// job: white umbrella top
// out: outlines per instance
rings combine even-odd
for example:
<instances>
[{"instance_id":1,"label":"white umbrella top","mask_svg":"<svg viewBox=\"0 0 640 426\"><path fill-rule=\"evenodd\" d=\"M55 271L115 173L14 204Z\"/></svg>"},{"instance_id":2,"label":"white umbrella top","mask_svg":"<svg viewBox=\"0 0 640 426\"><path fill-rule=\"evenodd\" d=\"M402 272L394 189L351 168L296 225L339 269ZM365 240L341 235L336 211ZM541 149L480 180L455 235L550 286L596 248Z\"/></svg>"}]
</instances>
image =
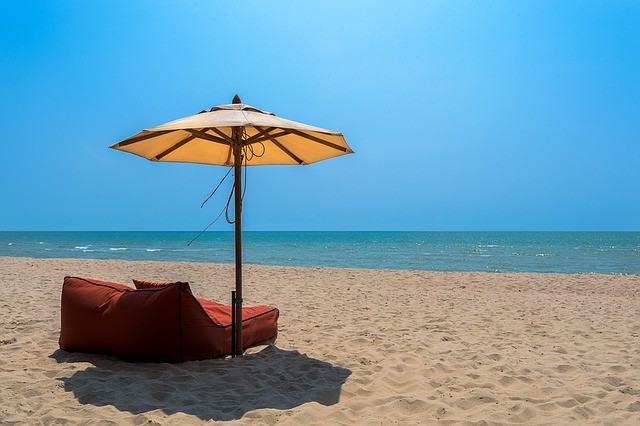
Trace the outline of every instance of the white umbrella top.
<instances>
[{"instance_id":1,"label":"white umbrella top","mask_svg":"<svg viewBox=\"0 0 640 426\"><path fill-rule=\"evenodd\" d=\"M285 119L242 103L217 106L205 111L161 125L146 129L128 138L109 147L135 154L153 161L174 162L184 162L230 166L234 164L233 151L233 128L242 128L243 165L290 164L304 165L353 152L341 133Z\"/></svg>"}]
</instances>

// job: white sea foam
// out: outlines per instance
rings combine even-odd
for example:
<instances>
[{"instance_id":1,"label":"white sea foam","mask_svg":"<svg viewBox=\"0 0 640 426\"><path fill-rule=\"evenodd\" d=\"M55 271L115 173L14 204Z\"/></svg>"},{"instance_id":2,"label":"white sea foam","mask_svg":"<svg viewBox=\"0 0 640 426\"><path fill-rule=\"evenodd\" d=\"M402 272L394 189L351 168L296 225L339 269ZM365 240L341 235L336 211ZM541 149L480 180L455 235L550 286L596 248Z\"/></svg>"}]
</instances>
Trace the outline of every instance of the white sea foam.
<instances>
[{"instance_id":1,"label":"white sea foam","mask_svg":"<svg viewBox=\"0 0 640 426\"><path fill-rule=\"evenodd\" d=\"M13 243L8 243L9 246L13 245Z\"/></svg>"},{"instance_id":2,"label":"white sea foam","mask_svg":"<svg viewBox=\"0 0 640 426\"><path fill-rule=\"evenodd\" d=\"M113 247L108 249L111 251L119 251L128 250L128 248L124 247Z\"/></svg>"},{"instance_id":3,"label":"white sea foam","mask_svg":"<svg viewBox=\"0 0 640 426\"><path fill-rule=\"evenodd\" d=\"M39 244L40 245L44 244L45 243L41 241L37 243Z\"/></svg>"},{"instance_id":4,"label":"white sea foam","mask_svg":"<svg viewBox=\"0 0 640 426\"><path fill-rule=\"evenodd\" d=\"M81 251L85 252L94 252L97 250L89 249L85 249Z\"/></svg>"},{"instance_id":5,"label":"white sea foam","mask_svg":"<svg viewBox=\"0 0 640 426\"><path fill-rule=\"evenodd\" d=\"M161 249L146 249L147 252L156 252L161 251Z\"/></svg>"},{"instance_id":6,"label":"white sea foam","mask_svg":"<svg viewBox=\"0 0 640 426\"><path fill-rule=\"evenodd\" d=\"M86 250L91 246L89 245L87 246L75 246L75 249L82 250Z\"/></svg>"}]
</instances>

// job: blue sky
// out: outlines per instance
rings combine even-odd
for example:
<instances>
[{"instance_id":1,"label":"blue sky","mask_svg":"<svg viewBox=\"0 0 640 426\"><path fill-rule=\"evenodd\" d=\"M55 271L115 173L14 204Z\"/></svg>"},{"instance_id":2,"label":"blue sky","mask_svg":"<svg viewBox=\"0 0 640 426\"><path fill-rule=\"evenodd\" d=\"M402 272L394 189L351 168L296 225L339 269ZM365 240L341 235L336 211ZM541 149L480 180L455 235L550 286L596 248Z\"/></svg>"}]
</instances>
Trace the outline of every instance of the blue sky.
<instances>
[{"instance_id":1,"label":"blue sky","mask_svg":"<svg viewBox=\"0 0 640 426\"><path fill-rule=\"evenodd\" d=\"M222 195L202 209L198 206L227 170L219 167L182 164L157 164L106 147L141 130L227 102L238 92L244 102L294 120L343 132L356 154L306 166L250 167L243 219L246 230L640 230L640 1L371 2L85 1L3 2L0 18L0 112L3 130L0 193L0 230L200 230L215 217L227 197ZM212 229L231 230L231 226L221 222Z\"/></svg>"}]
</instances>

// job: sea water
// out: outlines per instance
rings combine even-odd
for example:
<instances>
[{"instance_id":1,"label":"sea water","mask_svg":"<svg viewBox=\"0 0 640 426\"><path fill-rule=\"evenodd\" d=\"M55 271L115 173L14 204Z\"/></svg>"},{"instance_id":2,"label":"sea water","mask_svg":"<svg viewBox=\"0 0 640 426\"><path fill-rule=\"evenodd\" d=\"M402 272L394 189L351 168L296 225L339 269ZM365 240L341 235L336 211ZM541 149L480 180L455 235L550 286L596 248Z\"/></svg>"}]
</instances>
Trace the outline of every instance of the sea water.
<instances>
[{"instance_id":1,"label":"sea water","mask_svg":"<svg viewBox=\"0 0 640 426\"><path fill-rule=\"evenodd\" d=\"M640 232L243 232L243 255L245 263L275 265L377 269L408 269L442 271L467 271L628 274L640 275ZM234 232L207 232L188 246L197 232L0 232L0 256L47 258L79 258L234 263Z\"/></svg>"}]
</instances>

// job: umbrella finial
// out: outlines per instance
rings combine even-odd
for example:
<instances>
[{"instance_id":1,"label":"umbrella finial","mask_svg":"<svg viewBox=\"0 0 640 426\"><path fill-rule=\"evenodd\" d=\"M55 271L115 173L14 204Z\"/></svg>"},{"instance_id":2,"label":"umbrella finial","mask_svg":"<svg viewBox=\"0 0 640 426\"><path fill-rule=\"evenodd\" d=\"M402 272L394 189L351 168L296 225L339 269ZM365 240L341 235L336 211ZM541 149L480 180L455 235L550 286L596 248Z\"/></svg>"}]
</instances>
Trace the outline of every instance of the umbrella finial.
<instances>
[{"instance_id":1,"label":"umbrella finial","mask_svg":"<svg viewBox=\"0 0 640 426\"><path fill-rule=\"evenodd\" d=\"M241 104L242 102L239 96L236 94L233 99L232 102L232 104Z\"/></svg>"}]
</instances>

